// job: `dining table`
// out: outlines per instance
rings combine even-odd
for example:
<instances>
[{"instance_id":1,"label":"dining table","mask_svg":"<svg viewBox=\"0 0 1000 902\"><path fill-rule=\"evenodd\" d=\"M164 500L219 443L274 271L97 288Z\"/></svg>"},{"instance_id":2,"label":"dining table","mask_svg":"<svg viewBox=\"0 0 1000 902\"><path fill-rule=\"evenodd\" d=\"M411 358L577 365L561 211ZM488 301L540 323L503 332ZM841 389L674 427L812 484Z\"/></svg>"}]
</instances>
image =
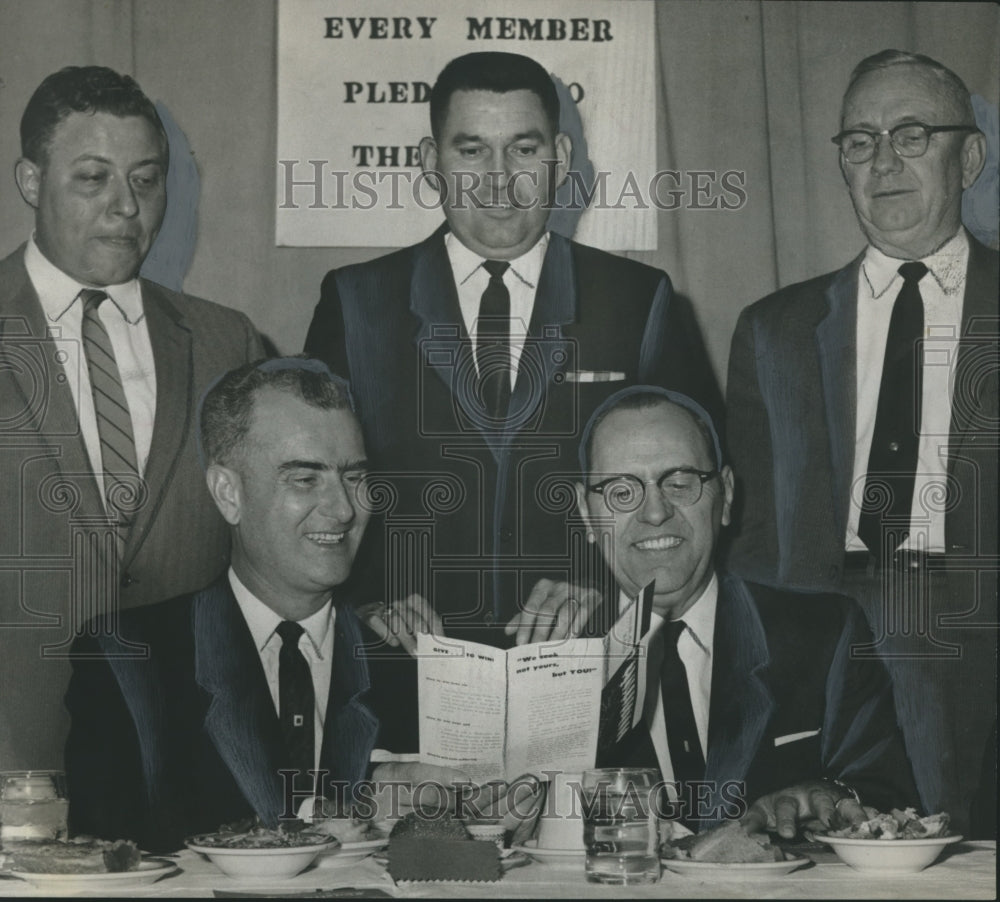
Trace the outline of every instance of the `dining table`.
<instances>
[{"instance_id":1,"label":"dining table","mask_svg":"<svg viewBox=\"0 0 1000 902\"><path fill-rule=\"evenodd\" d=\"M0 877L0 897L50 897L54 895L138 898L232 897L323 898L378 897L387 898L735 898L816 899L839 898L868 899L991 899L996 897L996 842L962 841L946 848L935 863L921 872L903 875L882 875L856 871L840 861L827 849L811 849L804 854L810 862L784 876L758 876L737 866L724 866L694 875L676 873L664 868L658 881L647 885L610 886L586 881L583 853L550 858L521 853L520 866L507 869L500 880L492 882L393 882L380 856L349 859L333 853L323 855L312 867L290 879L234 879L223 874L211 861L188 849L166 859L176 867L154 883L142 886L91 879L36 886L10 876Z\"/></svg>"}]
</instances>

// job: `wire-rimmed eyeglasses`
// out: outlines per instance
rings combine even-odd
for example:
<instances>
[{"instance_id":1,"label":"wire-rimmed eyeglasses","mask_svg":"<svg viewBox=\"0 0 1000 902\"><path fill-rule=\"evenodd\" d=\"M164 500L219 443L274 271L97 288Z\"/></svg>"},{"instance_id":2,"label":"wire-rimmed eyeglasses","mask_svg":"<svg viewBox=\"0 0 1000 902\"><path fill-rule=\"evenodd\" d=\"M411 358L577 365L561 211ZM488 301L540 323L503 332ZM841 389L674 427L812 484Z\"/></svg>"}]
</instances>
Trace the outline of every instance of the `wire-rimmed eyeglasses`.
<instances>
[{"instance_id":1,"label":"wire-rimmed eyeglasses","mask_svg":"<svg viewBox=\"0 0 1000 902\"><path fill-rule=\"evenodd\" d=\"M631 512L639 508L646 500L646 485L656 485L662 499L674 506L686 507L697 503L703 494L704 484L719 475L718 469L704 471L691 467L678 467L667 470L657 478L644 481L629 473L610 477L587 487L587 491L601 495L608 509L617 513Z\"/></svg>"},{"instance_id":2,"label":"wire-rimmed eyeglasses","mask_svg":"<svg viewBox=\"0 0 1000 902\"><path fill-rule=\"evenodd\" d=\"M893 151L899 156L907 158L919 157L926 153L931 136L937 133L967 131L977 131L977 127L968 125L929 125L919 122L909 122L876 132L862 129L850 129L842 131L830 140L838 145L845 160L850 163L857 164L867 162L874 156L877 147L883 136L888 136Z\"/></svg>"}]
</instances>

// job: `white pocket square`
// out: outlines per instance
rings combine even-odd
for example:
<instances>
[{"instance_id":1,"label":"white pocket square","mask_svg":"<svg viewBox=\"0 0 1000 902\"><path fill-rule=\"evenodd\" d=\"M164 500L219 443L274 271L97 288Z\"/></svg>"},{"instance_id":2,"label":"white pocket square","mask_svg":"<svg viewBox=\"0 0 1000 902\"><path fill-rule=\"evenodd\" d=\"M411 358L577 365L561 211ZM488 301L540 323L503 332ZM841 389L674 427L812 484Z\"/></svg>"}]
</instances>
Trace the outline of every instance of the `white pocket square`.
<instances>
[{"instance_id":1,"label":"white pocket square","mask_svg":"<svg viewBox=\"0 0 1000 902\"><path fill-rule=\"evenodd\" d=\"M819 735L821 729L815 729L781 736L774 739L774 746L776 747Z\"/></svg>"},{"instance_id":2,"label":"white pocket square","mask_svg":"<svg viewBox=\"0 0 1000 902\"><path fill-rule=\"evenodd\" d=\"M626 377L625 372L613 371L599 371L577 370L575 371L568 371L564 374L566 381L584 383L609 382L624 381Z\"/></svg>"}]
</instances>

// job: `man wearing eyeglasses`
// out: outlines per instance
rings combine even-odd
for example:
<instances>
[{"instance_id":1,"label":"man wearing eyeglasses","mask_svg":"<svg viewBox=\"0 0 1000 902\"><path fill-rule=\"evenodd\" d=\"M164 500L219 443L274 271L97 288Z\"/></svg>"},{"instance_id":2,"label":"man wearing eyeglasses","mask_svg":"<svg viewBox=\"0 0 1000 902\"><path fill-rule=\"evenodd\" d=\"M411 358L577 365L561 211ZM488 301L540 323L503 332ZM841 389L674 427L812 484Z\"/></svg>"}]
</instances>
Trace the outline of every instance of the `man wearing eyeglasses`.
<instances>
[{"instance_id":1,"label":"man wearing eyeglasses","mask_svg":"<svg viewBox=\"0 0 1000 902\"><path fill-rule=\"evenodd\" d=\"M997 620L997 257L961 226L962 195L984 168L987 140L977 128L969 92L956 74L928 57L888 49L861 62L853 72L843 102L837 144L840 166L868 247L844 269L779 291L743 311L733 339L728 382L729 437L735 466L745 482L745 512L729 565L742 575L790 586L839 589L861 601L877 641L858 654L883 656L893 677L900 720L925 808L949 811L959 832L995 836L995 810L989 805L985 823L970 822L970 806L994 766L995 740L989 739L996 715L995 625Z\"/></svg>"},{"instance_id":2,"label":"man wearing eyeglasses","mask_svg":"<svg viewBox=\"0 0 1000 902\"><path fill-rule=\"evenodd\" d=\"M703 409L688 397L647 385L616 392L597 410L586 429L581 450L582 480L576 487L579 508L593 541L598 541L625 597L634 597L652 581L654 590L644 722L602 757L602 766L658 766L680 818L693 828L744 815L746 825L792 838L800 826L817 819L826 825L864 819L858 801L884 809L911 804L916 793L896 722L890 682L881 662L852 660L851 645L871 640L863 614L854 602L835 594L804 595L747 583L716 570L716 550L722 527L729 524L734 492L734 472L724 461L714 425Z\"/></svg>"}]
</instances>

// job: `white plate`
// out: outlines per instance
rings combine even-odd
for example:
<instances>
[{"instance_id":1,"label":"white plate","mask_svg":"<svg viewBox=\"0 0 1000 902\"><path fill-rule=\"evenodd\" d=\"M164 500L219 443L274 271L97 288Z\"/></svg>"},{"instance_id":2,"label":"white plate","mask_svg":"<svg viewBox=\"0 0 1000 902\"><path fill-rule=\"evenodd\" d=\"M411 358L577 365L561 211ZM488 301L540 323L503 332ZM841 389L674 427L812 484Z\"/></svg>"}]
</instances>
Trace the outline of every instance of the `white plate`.
<instances>
[{"instance_id":1,"label":"white plate","mask_svg":"<svg viewBox=\"0 0 1000 902\"><path fill-rule=\"evenodd\" d=\"M536 847L534 839L522 844L513 844L512 849L523 852L540 862L551 863L573 863L582 862L586 856L586 851L582 849L576 849L568 850Z\"/></svg>"},{"instance_id":2,"label":"white plate","mask_svg":"<svg viewBox=\"0 0 1000 902\"><path fill-rule=\"evenodd\" d=\"M287 846L248 848L234 848L205 844L205 840L217 834L202 834L185 840L185 844L194 851L207 856L224 874L235 879L286 879L294 876L313 864L321 854L339 846L339 841L332 837L319 841L296 846Z\"/></svg>"},{"instance_id":3,"label":"white plate","mask_svg":"<svg viewBox=\"0 0 1000 902\"><path fill-rule=\"evenodd\" d=\"M917 839L864 839L849 837L838 837L816 834L815 839L830 845L843 862L857 870L875 874L895 875L918 872L934 863L946 845L958 842L962 839L962 835Z\"/></svg>"},{"instance_id":4,"label":"white plate","mask_svg":"<svg viewBox=\"0 0 1000 902\"><path fill-rule=\"evenodd\" d=\"M153 857L142 860L136 870L112 873L50 874L11 870L2 871L31 884L40 890L56 892L78 886L90 890L110 889L122 886L135 886L151 884L179 868L173 861Z\"/></svg>"},{"instance_id":5,"label":"white plate","mask_svg":"<svg viewBox=\"0 0 1000 902\"><path fill-rule=\"evenodd\" d=\"M687 860L683 859L661 859L662 866L676 873L688 876L708 877L740 880L757 877L768 878L785 875L809 863L809 858L797 856L783 861L741 863L723 863Z\"/></svg>"}]
</instances>

